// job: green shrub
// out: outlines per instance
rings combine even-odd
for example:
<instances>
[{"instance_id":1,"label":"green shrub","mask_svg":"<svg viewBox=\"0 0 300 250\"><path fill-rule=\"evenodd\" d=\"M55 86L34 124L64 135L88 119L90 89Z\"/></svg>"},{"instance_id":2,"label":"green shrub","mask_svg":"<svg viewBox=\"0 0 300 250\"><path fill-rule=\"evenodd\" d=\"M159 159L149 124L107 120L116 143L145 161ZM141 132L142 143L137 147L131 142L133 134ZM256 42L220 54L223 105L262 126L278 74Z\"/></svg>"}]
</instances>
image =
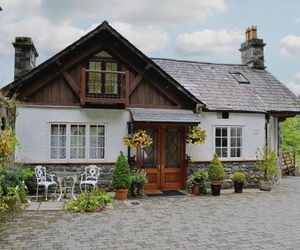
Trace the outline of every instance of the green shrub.
<instances>
[{"instance_id":1,"label":"green shrub","mask_svg":"<svg viewBox=\"0 0 300 250\"><path fill-rule=\"evenodd\" d=\"M70 211L77 212L100 212L109 204L111 204L113 199L111 194L103 190L99 190L89 193L84 193L79 196L77 200L71 200L66 202L65 208Z\"/></svg>"},{"instance_id":2,"label":"green shrub","mask_svg":"<svg viewBox=\"0 0 300 250\"><path fill-rule=\"evenodd\" d=\"M193 173L188 177L187 184L189 190L191 190L195 182L196 179L201 180L201 179L205 181L209 180L208 179L208 175L207 171L201 169L199 170L198 170Z\"/></svg>"},{"instance_id":3,"label":"green shrub","mask_svg":"<svg viewBox=\"0 0 300 250\"><path fill-rule=\"evenodd\" d=\"M134 198L138 197L142 197L144 194L143 188L144 186L147 182L146 172L143 170L137 170L139 171L132 172L130 176L130 184L129 193L130 197Z\"/></svg>"},{"instance_id":4,"label":"green shrub","mask_svg":"<svg viewBox=\"0 0 300 250\"><path fill-rule=\"evenodd\" d=\"M235 172L231 178L232 180L233 181L237 183L244 183L246 179L246 175L242 172Z\"/></svg>"},{"instance_id":5,"label":"green shrub","mask_svg":"<svg viewBox=\"0 0 300 250\"><path fill-rule=\"evenodd\" d=\"M271 181L274 177L278 175L279 170L277 160L277 156L275 150L271 150L269 147L265 146L264 145L263 152L260 149L259 152L259 159L257 163L258 166L260 170L261 175L261 179L264 181Z\"/></svg>"},{"instance_id":6,"label":"green shrub","mask_svg":"<svg viewBox=\"0 0 300 250\"><path fill-rule=\"evenodd\" d=\"M130 168L127 160L122 151L121 151L119 156L116 162L116 165L113 173L112 180L112 185L114 189L128 189L130 186Z\"/></svg>"},{"instance_id":7,"label":"green shrub","mask_svg":"<svg viewBox=\"0 0 300 250\"><path fill-rule=\"evenodd\" d=\"M210 181L221 181L223 180L225 175L224 168L222 164L219 160L217 155L215 153L213 159L211 162L210 162L208 170L208 177Z\"/></svg>"}]
</instances>

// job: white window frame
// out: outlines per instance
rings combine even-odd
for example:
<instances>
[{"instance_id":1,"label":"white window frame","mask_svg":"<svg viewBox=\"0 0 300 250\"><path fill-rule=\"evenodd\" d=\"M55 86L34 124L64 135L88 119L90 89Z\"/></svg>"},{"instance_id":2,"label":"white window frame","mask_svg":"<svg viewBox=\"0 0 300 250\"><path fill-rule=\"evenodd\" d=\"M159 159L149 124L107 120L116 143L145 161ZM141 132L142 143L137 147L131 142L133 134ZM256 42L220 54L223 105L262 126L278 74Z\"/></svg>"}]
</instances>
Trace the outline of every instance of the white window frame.
<instances>
[{"instance_id":1,"label":"white window frame","mask_svg":"<svg viewBox=\"0 0 300 250\"><path fill-rule=\"evenodd\" d=\"M72 122L48 122L48 126L47 141L47 153L48 157L47 157L49 162L60 163L83 163L88 162L92 163L103 162L106 160L107 151L106 147L107 143L107 128L106 124L100 123L92 123ZM66 158L64 159L55 159L51 158L51 125L66 125ZM85 158L79 159L71 159L70 154L70 147L71 129L71 125L84 125L85 127ZM90 126L94 126L93 125L99 126L103 126L104 128L104 158L94 159L89 158L90 154Z\"/></svg>"},{"instance_id":2,"label":"white window frame","mask_svg":"<svg viewBox=\"0 0 300 250\"><path fill-rule=\"evenodd\" d=\"M216 128L226 128L227 130L227 157L219 157L220 159L224 159L229 160L227 159L234 160L238 160L243 159L244 147L244 126L238 125L214 125L213 128L213 136L214 134L213 141L213 154L216 153ZM241 153L239 157L231 157L231 128L240 128L241 130L241 146L239 147L241 151ZM235 146L234 148L236 148Z\"/></svg>"}]
</instances>

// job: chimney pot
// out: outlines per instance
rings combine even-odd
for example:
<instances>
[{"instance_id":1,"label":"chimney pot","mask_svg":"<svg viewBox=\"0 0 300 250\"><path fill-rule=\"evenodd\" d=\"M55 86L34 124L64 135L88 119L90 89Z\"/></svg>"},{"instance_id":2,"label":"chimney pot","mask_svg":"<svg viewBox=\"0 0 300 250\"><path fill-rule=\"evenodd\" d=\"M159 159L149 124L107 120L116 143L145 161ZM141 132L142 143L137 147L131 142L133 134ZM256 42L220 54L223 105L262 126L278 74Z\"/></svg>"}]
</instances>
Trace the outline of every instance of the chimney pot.
<instances>
[{"instance_id":1,"label":"chimney pot","mask_svg":"<svg viewBox=\"0 0 300 250\"><path fill-rule=\"evenodd\" d=\"M38 56L38 54L31 38L29 37L16 37L14 42L12 43L15 49L15 71L14 78L15 80L32 69L36 66L36 59Z\"/></svg>"},{"instance_id":2,"label":"chimney pot","mask_svg":"<svg viewBox=\"0 0 300 250\"><path fill-rule=\"evenodd\" d=\"M242 64L245 64L252 68L259 69L265 69L264 62L264 53L263 49L265 45L265 44L262 39L258 39L257 36L257 27L252 25L252 26L247 28L245 33L246 41L241 44L240 53L241 51L241 58Z\"/></svg>"}]
</instances>

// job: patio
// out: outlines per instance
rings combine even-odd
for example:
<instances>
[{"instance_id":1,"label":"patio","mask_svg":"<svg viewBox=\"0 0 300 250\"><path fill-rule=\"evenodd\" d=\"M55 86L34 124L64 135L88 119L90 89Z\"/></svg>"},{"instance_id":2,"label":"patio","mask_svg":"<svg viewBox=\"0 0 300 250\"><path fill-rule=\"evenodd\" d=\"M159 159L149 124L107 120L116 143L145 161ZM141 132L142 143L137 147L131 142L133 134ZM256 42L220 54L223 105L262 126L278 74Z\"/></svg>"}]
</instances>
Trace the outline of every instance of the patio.
<instances>
[{"instance_id":1,"label":"patio","mask_svg":"<svg viewBox=\"0 0 300 250\"><path fill-rule=\"evenodd\" d=\"M45 211L25 211L8 218L3 218L0 227L0 249L7 249L201 249L298 249L300 244L300 225L299 221L300 217L300 177L288 177L276 184L271 192L264 192L248 189L242 194L234 194L232 190L222 190L221 197L203 197L187 196L152 198L141 199L142 205L127 205L123 202L114 202L114 209L109 209L101 213L74 213L49 209ZM54 202L49 201L46 205L56 207L63 202ZM38 208L42 208L47 203L42 202Z\"/></svg>"}]
</instances>

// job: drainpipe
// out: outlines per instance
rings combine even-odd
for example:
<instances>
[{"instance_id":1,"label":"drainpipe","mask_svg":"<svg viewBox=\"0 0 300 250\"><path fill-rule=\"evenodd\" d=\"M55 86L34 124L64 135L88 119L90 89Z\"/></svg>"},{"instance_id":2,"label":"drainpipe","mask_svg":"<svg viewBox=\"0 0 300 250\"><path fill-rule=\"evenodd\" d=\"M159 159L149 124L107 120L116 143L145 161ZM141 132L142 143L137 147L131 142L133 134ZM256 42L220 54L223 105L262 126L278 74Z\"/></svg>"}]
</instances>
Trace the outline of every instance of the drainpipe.
<instances>
[{"instance_id":1,"label":"drainpipe","mask_svg":"<svg viewBox=\"0 0 300 250\"><path fill-rule=\"evenodd\" d=\"M270 146L268 144L268 128L270 117L269 113L268 115L267 113L265 116L265 143L266 147Z\"/></svg>"}]
</instances>

